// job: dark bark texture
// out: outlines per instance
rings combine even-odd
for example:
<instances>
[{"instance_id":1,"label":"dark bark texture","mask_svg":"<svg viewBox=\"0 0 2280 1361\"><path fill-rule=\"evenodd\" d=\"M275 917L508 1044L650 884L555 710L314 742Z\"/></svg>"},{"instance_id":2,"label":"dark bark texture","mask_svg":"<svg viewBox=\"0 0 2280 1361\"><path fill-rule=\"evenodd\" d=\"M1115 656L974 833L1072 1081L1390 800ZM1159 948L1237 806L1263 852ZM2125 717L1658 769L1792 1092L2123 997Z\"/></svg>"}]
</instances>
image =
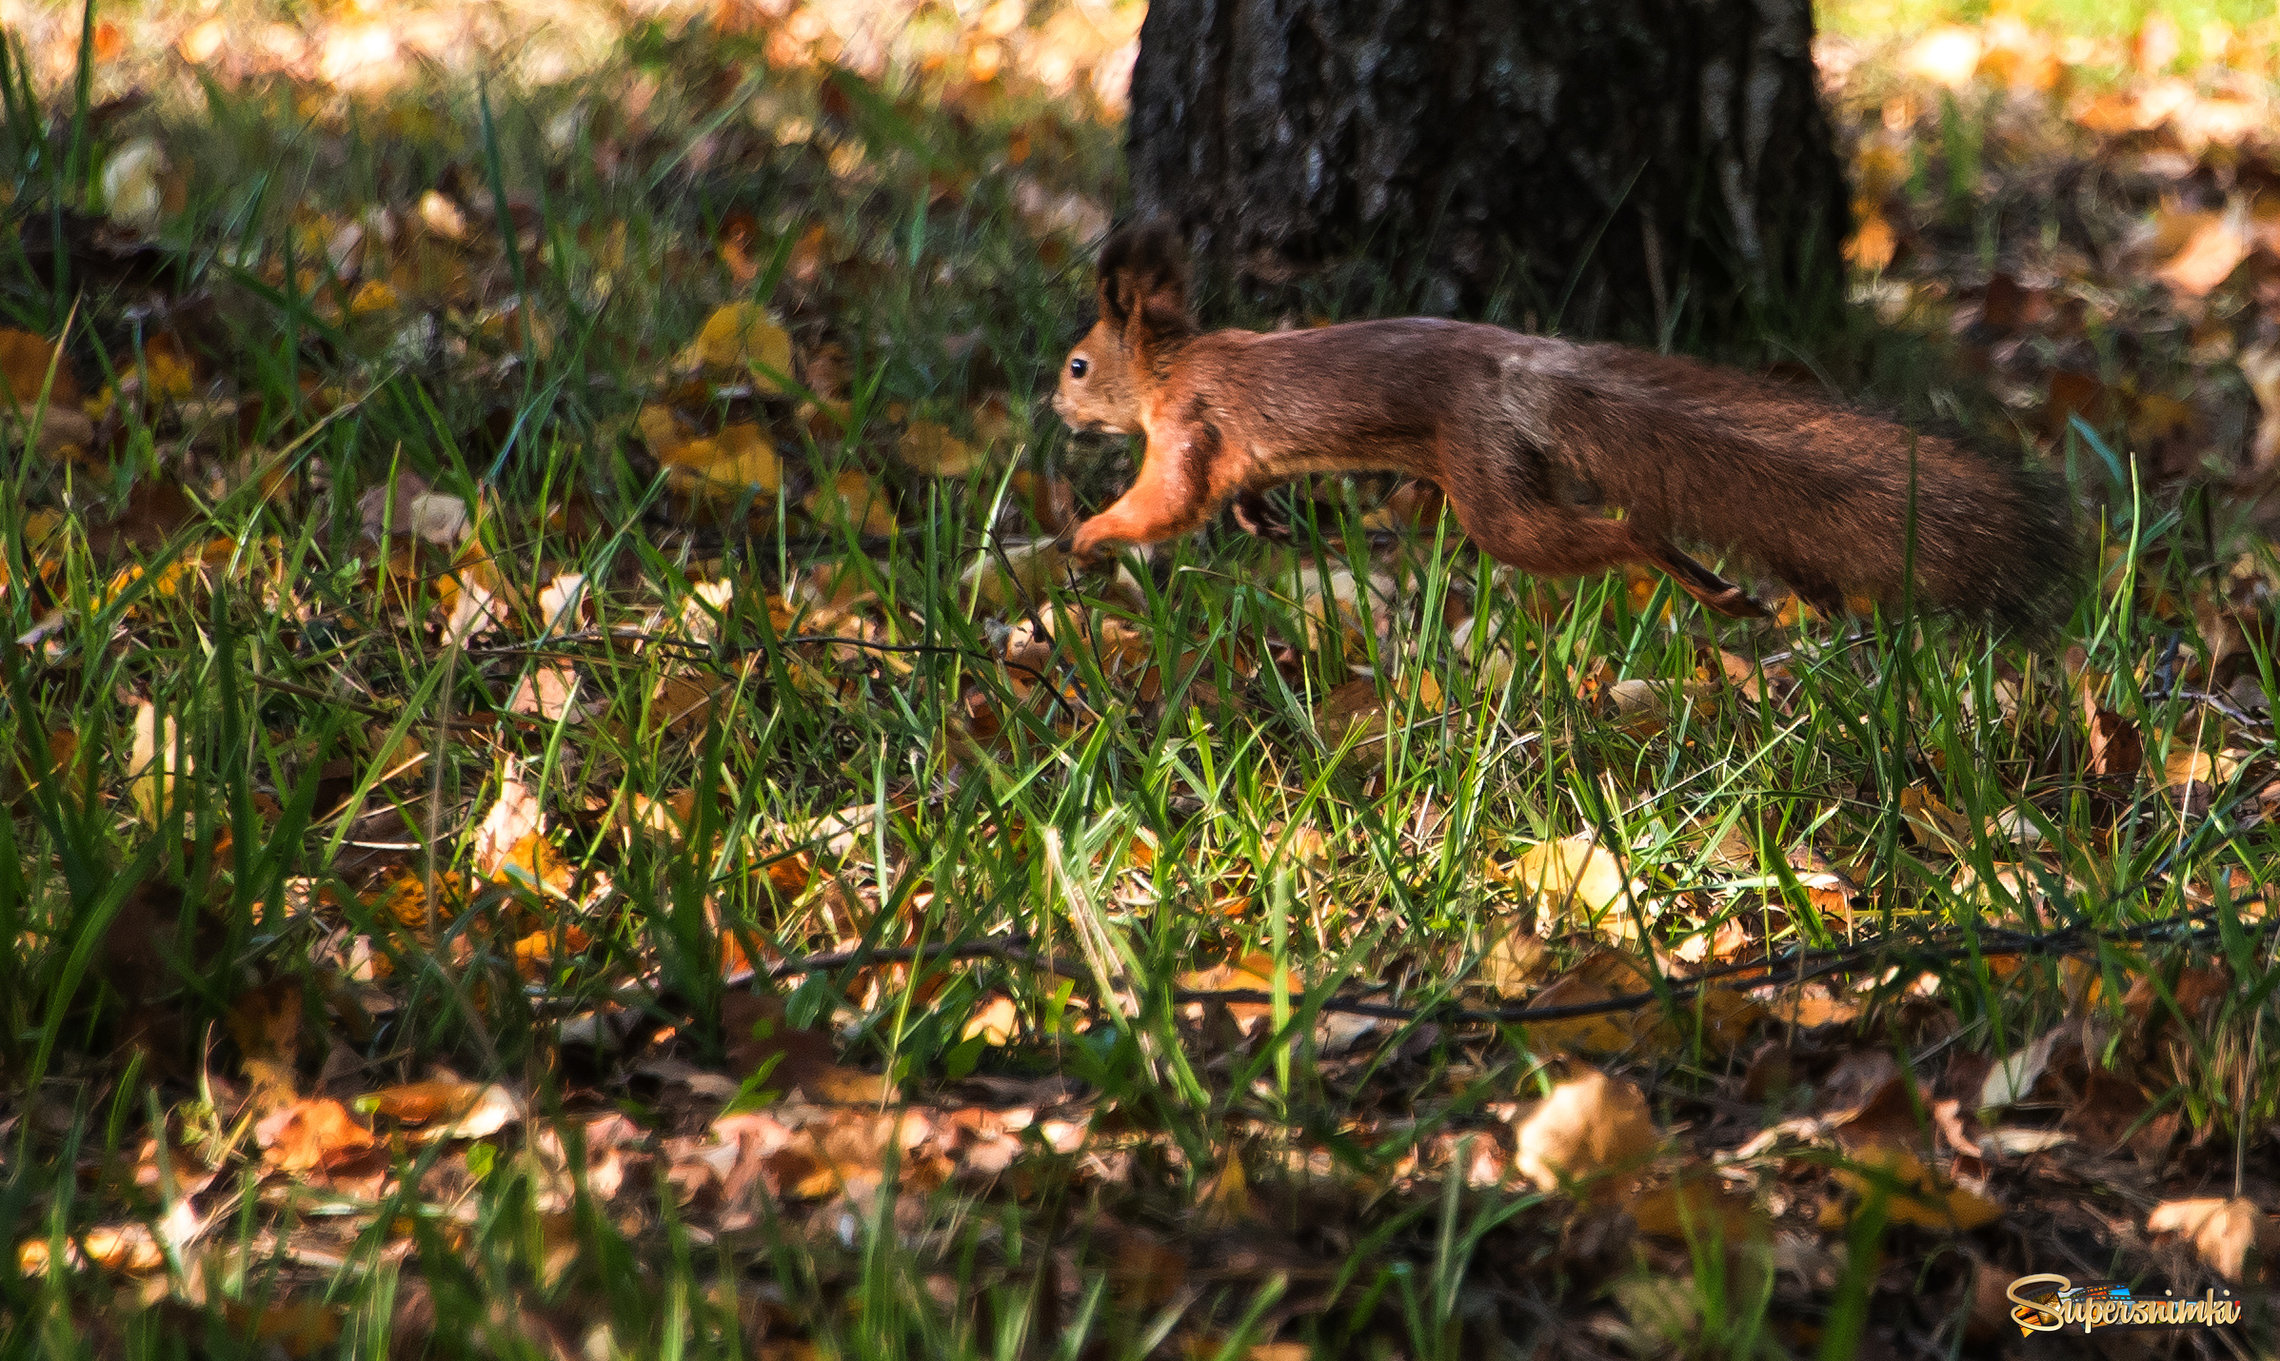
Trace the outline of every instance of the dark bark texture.
<instances>
[{"instance_id":1,"label":"dark bark texture","mask_svg":"<svg viewBox=\"0 0 2280 1361\"><path fill-rule=\"evenodd\" d=\"M1188 234L1208 280L1270 307L1293 305L1299 284L1326 288L1343 306L1476 313L1501 292L1517 299L1523 321L1576 333L1698 344L1800 322L1838 297L1849 199L1812 68L1810 0L1151 0L1134 77L1128 158L1137 212L1173 218Z\"/></svg>"}]
</instances>

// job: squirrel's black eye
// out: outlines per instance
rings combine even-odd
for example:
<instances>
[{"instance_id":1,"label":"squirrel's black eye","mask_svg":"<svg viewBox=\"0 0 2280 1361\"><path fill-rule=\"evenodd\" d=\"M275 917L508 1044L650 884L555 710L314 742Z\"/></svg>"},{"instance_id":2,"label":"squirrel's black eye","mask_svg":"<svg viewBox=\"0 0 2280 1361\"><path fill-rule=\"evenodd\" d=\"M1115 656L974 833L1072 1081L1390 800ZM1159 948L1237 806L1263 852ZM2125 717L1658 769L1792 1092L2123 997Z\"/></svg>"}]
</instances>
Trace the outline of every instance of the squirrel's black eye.
<instances>
[{"instance_id":1,"label":"squirrel's black eye","mask_svg":"<svg viewBox=\"0 0 2280 1361\"><path fill-rule=\"evenodd\" d=\"M1073 357L1069 362L1069 373L1072 378L1081 379L1085 377L1089 369L1089 361L1082 357Z\"/></svg>"}]
</instances>

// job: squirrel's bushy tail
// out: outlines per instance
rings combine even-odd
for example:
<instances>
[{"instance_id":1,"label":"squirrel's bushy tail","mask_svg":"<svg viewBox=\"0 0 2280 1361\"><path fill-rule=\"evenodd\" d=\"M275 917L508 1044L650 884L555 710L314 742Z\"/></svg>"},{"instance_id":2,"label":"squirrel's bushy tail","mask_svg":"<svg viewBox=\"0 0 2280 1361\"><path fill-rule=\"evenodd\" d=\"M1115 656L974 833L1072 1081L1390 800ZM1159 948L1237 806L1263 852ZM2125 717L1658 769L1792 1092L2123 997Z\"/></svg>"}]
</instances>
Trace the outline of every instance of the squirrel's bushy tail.
<instances>
[{"instance_id":1,"label":"squirrel's bushy tail","mask_svg":"<svg viewBox=\"0 0 2280 1361\"><path fill-rule=\"evenodd\" d=\"M1749 376L1684 359L1654 356L1645 364L1600 366L1577 375L1575 400L1561 403L1560 421L1574 432L1568 444L1593 478L1648 529L1729 549L1755 560L1818 607L1835 607L1849 596L1866 596L1889 608L1908 600L1953 614L1981 617L2009 631L2032 635L2050 626L2071 600L2081 563L2069 497L2056 476Z\"/></svg>"}]
</instances>

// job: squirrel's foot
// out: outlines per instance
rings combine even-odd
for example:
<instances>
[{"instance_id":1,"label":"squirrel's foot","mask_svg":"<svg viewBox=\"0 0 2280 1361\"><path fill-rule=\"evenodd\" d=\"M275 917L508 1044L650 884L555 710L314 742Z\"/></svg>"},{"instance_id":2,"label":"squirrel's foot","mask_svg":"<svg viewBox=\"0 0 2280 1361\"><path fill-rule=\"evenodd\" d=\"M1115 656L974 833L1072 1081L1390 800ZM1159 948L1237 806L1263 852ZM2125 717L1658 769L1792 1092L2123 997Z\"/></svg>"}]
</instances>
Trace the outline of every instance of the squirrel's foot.
<instances>
[{"instance_id":1,"label":"squirrel's foot","mask_svg":"<svg viewBox=\"0 0 2280 1361\"><path fill-rule=\"evenodd\" d=\"M1737 586L1728 585L1725 590L1713 593L1688 589L1690 593L1707 608L1726 617L1749 619L1767 619L1773 617L1770 610Z\"/></svg>"},{"instance_id":2,"label":"squirrel's foot","mask_svg":"<svg viewBox=\"0 0 2280 1361\"><path fill-rule=\"evenodd\" d=\"M1740 587L1715 573L1688 555L1665 543L1655 545L1649 560L1663 571L1684 591L1712 611L1732 618L1765 619L1773 617L1771 612Z\"/></svg>"},{"instance_id":3,"label":"squirrel's foot","mask_svg":"<svg viewBox=\"0 0 2280 1361\"><path fill-rule=\"evenodd\" d=\"M1238 494L1230 505L1230 513L1237 526L1248 534L1280 543L1288 543L1293 535L1288 519L1279 514L1262 491L1246 491Z\"/></svg>"}]
</instances>

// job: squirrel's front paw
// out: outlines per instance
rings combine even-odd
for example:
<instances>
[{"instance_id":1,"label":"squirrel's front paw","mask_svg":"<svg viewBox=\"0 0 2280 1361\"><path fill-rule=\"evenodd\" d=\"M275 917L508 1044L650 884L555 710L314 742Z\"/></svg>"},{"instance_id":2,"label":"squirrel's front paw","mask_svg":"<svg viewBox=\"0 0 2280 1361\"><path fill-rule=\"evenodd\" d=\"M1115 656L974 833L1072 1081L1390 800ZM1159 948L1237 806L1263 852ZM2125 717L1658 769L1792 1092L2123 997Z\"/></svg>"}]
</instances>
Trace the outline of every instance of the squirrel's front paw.
<instances>
[{"instance_id":1,"label":"squirrel's front paw","mask_svg":"<svg viewBox=\"0 0 2280 1361\"><path fill-rule=\"evenodd\" d=\"M1238 494L1230 506L1230 513L1237 526L1248 534L1280 543L1288 543L1293 535L1289 521L1279 514L1263 492L1247 491Z\"/></svg>"},{"instance_id":2,"label":"squirrel's front paw","mask_svg":"<svg viewBox=\"0 0 2280 1361\"><path fill-rule=\"evenodd\" d=\"M1072 533L1063 535L1059 541L1066 551L1073 564L1080 569L1089 569L1100 564L1115 544L1110 535L1095 529L1096 521L1088 521L1077 526Z\"/></svg>"}]
</instances>

